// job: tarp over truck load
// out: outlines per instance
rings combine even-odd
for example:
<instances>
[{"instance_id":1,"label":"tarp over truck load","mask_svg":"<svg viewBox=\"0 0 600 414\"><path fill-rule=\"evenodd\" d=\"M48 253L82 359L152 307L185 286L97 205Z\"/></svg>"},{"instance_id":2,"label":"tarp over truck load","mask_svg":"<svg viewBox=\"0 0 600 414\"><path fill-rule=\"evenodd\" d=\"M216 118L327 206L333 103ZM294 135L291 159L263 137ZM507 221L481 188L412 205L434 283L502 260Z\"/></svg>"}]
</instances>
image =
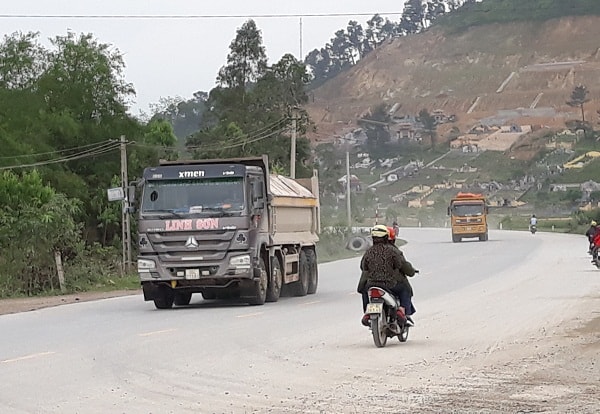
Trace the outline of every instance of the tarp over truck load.
<instances>
[{"instance_id":1,"label":"tarp over truck load","mask_svg":"<svg viewBox=\"0 0 600 414\"><path fill-rule=\"evenodd\" d=\"M307 187L310 185L314 192L318 195L317 177L303 180L296 180L279 175L270 175L269 188L272 197L271 206L273 243L292 243L311 244L317 242L320 229L319 200Z\"/></svg>"}]
</instances>

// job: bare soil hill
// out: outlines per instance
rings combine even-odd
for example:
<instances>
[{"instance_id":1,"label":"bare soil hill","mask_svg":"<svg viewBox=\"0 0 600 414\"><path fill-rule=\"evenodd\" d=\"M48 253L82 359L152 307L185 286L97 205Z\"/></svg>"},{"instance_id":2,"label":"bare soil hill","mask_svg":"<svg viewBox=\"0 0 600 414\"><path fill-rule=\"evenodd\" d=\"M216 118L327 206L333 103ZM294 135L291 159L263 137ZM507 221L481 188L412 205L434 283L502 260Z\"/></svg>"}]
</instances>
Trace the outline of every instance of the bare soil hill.
<instances>
[{"instance_id":1,"label":"bare soil hill","mask_svg":"<svg viewBox=\"0 0 600 414\"><path fill-rule=\"evenodd\" d=\"M313 91L313 98L306 108L319 129L312 139L325 140L355 127L357 119L379 104L397 105L396 114L416 114L425 107L430 111L441 109L448 115L455 114L458 118L456 125L462 131L483 119L499 118L499 122L536 124L557 127L563 126L566 119L580 119L579 109L566 105L575 86L583 83L589 91L590 102L585 105L587 119L595 123L599 119L596 110L600 108L600 37L600 16L570 17L542 22L497 24L475 27L460 33L447 33L441 28L433 28L422 34L395 39L375 50L350 69Z\"/></svg>"}]
</instances>

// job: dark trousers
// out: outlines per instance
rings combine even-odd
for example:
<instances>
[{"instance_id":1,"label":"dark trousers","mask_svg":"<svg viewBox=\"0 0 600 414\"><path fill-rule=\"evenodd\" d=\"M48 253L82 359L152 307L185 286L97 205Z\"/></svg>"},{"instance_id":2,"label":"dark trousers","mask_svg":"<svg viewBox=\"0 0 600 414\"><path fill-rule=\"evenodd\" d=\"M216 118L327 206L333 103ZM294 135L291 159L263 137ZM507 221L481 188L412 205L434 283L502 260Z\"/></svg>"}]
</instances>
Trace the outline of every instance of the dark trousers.
<instances>
[{"instance_id":1,"label":"dark trousers","mask_svg":"<svg viewBox=\"0 0 600 414\"><path fill-rule=\"evenodd\" d=\"M386 290L390 291L395 296L399 299L401 307L404 307L406 316L409 316L417 312L412 303L410 289L403 284L400 283L392 288ZM369 301L368 294L368 289L374 285L371 285L368 284L362 294L363 312L366 312L366 307Z\"/></svg>"}]
</instances>

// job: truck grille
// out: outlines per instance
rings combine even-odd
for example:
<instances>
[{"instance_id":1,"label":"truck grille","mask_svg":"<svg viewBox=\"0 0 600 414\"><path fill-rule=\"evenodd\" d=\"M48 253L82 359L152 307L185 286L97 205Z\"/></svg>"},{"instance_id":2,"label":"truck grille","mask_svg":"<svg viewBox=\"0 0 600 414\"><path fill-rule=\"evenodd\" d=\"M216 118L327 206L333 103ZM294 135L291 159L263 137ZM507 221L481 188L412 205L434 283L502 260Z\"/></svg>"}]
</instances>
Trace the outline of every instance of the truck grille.
<instances>
[{"instance_id":1,"label":"truck grille","mask_svg":"<svg viewBox=\"0 0 600 414\"><path fill-rule=\"evenodd\" d=\"M177 263L199 261L218 261L224 259L226 252L231 249L232 241L235 234L234 230L219 230L221 231L187 232L165 232L147 233L148 239L163 263Z\"/></svg>"}]
</instances>

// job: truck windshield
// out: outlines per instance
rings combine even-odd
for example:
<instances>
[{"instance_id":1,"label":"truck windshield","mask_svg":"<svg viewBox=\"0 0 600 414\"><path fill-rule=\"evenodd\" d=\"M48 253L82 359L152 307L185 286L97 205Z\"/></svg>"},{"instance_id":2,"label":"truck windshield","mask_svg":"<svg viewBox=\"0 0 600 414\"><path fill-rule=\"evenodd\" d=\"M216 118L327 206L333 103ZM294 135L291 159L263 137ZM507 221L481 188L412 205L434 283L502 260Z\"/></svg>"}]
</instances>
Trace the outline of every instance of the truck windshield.
<instances>
[{"instance_id":1,"label":"truck windshield","mask_svg":"<svg viewBox=\"0 0 600 414\"><path fill-rule=\"evenodd\" d=\"M483 215L484 211L484 204L460 204L454 204L452 211L453 215L458 216L479 216Z\"/></svg>"},{"instance_id":2,"label":"truck windshield","mask_svg":"<svg viewBox=\"0 0 600 414\"><path fill-rule=\"evenodd\" d=\"M244 188L244 181L242 177L226 177L222 178L212 178L184 180L150 180L145 183L142 197L141 214L164 213L171 213L176 215L197 214L201 213L210 214L217 212L223 214L241 214L245 207Z\"/></svg>"}]
</instances>

